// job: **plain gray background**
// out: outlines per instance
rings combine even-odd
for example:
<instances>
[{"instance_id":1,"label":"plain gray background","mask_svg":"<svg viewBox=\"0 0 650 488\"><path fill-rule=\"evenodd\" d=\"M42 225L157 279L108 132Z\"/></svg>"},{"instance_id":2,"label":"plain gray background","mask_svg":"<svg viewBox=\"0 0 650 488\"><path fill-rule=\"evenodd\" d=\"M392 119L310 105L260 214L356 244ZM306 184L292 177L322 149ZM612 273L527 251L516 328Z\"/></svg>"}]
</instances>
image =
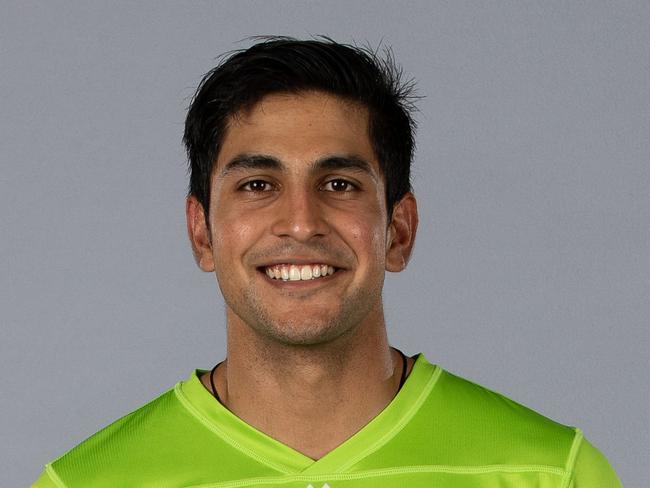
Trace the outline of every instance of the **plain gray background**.
<instances>
[{"instance_id":1,"label":"plain gray background","mask_svg":"<svg viewBox=\"0 0 650 488\"><path fill-rule=\"evenodd\" d=\"M387 276L385 295L391 342L408 353L425 352L430 361L506 395L562 423L578 426L608 457L627 487L648 486L649 470L650 228L650 3L643 1L309 2L2 2L0 16L0 245L1 357L0 486L26 486L37 477L43 465L102 427L162 393L195 368L210 368L225 355L223 307L213 276L200 273L193 261L185 231L186 162L181 142L185 110L198 82L222 52L251 45L244 38L257 34L329 35L338 41L390 45L407 76L416 79L421 100L414 183L422 221L413 260L405 273Z\"/></svg>"}]
</instances>

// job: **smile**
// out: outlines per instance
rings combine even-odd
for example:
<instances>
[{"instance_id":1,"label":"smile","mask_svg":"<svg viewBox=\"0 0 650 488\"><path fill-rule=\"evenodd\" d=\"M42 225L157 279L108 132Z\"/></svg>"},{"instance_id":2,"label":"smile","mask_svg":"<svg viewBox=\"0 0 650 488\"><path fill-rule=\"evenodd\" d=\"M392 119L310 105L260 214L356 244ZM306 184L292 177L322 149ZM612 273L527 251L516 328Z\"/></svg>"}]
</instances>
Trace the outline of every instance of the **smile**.
<instances>
[{"instance_id":1,"label":"smile","mask_svg":"<svg viewBox=\"0 0 650 488\"><path fill-rule=\"evenodd\" d=\"M261 268L269 278L277 280L290 281L304 281L317 279L326 277L335 273L338 270L331 265L315 263L304 265L280 264Z\"/></svg>"}]
</instances>

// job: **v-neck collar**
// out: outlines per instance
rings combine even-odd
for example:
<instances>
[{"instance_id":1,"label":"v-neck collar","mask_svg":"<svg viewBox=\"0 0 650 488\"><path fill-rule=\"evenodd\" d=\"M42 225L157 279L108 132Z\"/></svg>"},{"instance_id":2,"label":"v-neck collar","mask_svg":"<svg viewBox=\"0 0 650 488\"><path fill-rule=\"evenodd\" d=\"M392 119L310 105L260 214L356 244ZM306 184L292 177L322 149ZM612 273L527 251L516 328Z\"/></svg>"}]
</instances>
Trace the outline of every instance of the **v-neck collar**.
<instances>
[{"instance_id":1,"label":"v-neck collar","mask_svg":"<svg viewBox=\"0 0 650 488\"><path fill-rule=\"evenodd\" d=\"M433 388L442 371L439 367L429 363L422 354L418 354L411 372L399 392L387 406L372 420L340 445L318 460L314 460L249 425L218 402L200 381L200 376L206 371L194 370L188 380L178 383L175 388L176 395L185 408L208 428L217 434L232 446L263 464L283 474L313 474L339 472L344 471L385 444L405 426L418 410Z\"/></svg>"}]
</instances>

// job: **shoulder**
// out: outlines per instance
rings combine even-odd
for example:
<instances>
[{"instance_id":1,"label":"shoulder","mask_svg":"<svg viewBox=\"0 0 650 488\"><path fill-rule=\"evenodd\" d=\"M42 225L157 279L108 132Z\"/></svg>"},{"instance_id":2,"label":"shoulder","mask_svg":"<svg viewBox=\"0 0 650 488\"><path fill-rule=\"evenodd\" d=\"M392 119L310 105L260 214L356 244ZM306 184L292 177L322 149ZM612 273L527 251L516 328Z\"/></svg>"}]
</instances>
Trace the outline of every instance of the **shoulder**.
<instances>
[{"instance_id":1,"label":"shoulder","mask_svg":"<svg viewBox=\"0 0 650 488\"><path fill-rule=\"evenodd\" d=\"M502 394L445 370L439 369L439 374L434 386L408 428L402 434L415 440L426 453L421 461L454 466L508 466L514 469L524 469L552 473L574 480L574 488L595 486L618 487L616 475L603 455L586 440L579 428L562 424ZM594 480L602 480L600 486Z\"/></svg>"},{"instance_id":2,"label":"shoulder","mask_svg":"<svg viewBox=\"0 0 650 488\"><path fill-rule=\"evenodd\" d=\"M179 443L172 441L182 437L196 428L196 419L188 413L176 397L175 388L172 388L155 399L112 423L47 465L42 477L37 481L36 486L120 486L124 480L145 479L151 475L150 471L159 471L163 465L162 460L176 457L181 449Z\"/></svg>"},{"instance_id":3,"label":"shoulder","mask_svg":"<svg viewBox=\"0 0 650 488\"><path fill-rule=\"evenodd\" d=\"M542 465L564 470L572 449L577 441L578 429L557 422L495 391L437 367L439 371L435 384L403 435L411 436L425 444L432 457L439 460L436 464L465 465Z\"/></svg>"},{"instance_id":4,"label":"shoulder","mask_svg":"<svg viewBox=\"0 0 650 488\"><path fill-rule=\"evenodd\" d=\"M556 446L558 441L570 446L574 439L576 432L575 428L561 424L522 404L505 395L444 370L436 387L439 401L445 403L440 410L451 422L461 420L464 424L484 432L492 438L505 440L509 443L553 442Z\"/></svg>"}]
</instances>

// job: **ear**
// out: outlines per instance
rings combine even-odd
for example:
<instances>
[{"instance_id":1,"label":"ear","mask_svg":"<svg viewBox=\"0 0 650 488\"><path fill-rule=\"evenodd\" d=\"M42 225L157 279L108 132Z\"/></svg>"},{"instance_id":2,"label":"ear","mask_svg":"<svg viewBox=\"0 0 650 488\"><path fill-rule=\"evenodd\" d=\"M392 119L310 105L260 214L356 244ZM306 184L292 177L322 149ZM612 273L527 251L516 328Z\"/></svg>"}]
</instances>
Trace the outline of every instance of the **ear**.
<instances>
[{"instance_id":1,"label":"ear","mask_svg":"<svg viewBox=\"0 0 650 488\"><path fill-rule=\"evenodd\" d=\"M214 271L214 261L212 251L210 233L206 223L205 214L202 204L193 196L188 196L186 202L186 215L188 235L190 240L194 257L196 262L200 269L206 272L210 272Z\"/></svg>"},{"instance_id":2,"label":"ear","mask_svg":"<svg viewBox=\"0 0 650 488\"><path fill-rule=\"evenodd\" d=\"M418 223L418 218L417 203L413 194L409 192L395 205L389 226L387 231L386 254L386 270L392 272L398 272L405 269L411 255L415 240Z\"/></svg>"}]
</instances>

